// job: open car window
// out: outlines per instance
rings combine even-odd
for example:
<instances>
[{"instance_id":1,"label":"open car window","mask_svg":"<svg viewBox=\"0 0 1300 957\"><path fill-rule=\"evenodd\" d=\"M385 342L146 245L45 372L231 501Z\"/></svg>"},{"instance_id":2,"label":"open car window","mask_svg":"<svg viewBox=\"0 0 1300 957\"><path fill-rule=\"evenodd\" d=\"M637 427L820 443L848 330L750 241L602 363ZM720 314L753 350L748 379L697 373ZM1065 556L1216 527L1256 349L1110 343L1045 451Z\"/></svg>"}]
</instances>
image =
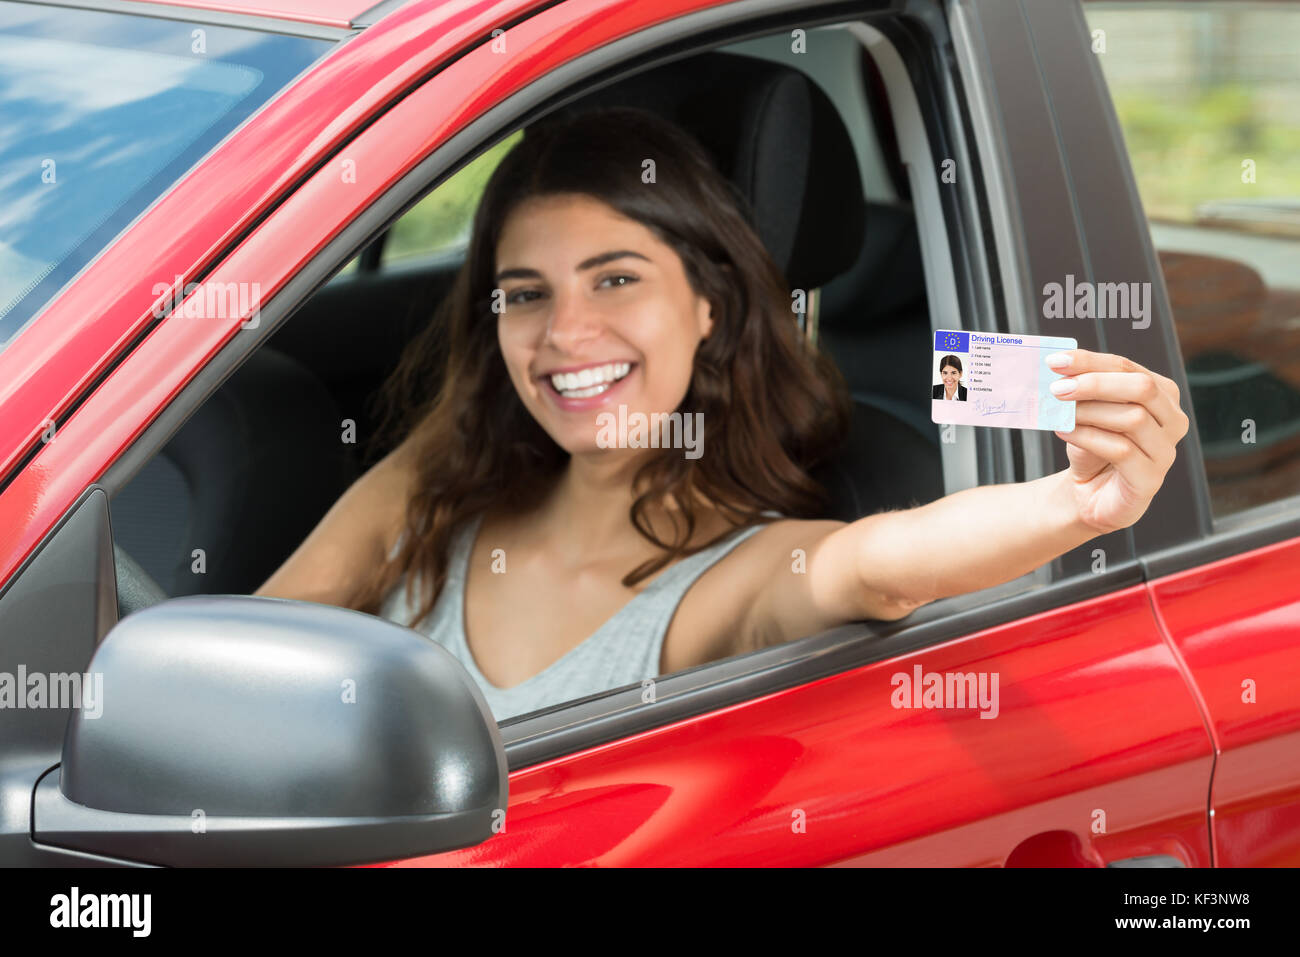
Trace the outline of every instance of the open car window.
<instances>
[{"instance_id":1,"label":"open car window","mask_svg":"<svg viewBox=\"0 0 1300 957\"><path fill-rule=\"evenodd\" d=\"M232 342L234 373L112 500L114 528L120 544L173 594L251 593L282 563L368 462L364 449L377 431L370 404L393 368L451 288L460 260L454 249L365 268L365 248L421 208L437 210L439 195L477 162L492 168L521 126L492 119L459 149L427 157L428 172L417 170L378 200L303 273L317 276L314 295L294 303L286 321L277 321L275 301L263 310L265 329L240 333L239 353ZM803 327L846 377L854 400L854 422L841 457L819 475L835 502L829 516L849 521L878 510L922 504L952 491L1014 475L1010 456L995 442L976 443L970 426L949 445L929 416L934 330L961 322L991 329L996 317L959 290L952 259L963 236L951 220L937 181L915 171L939 168L930 147L924 97L911 86L925 76L909 70L904 35L882 19L811 31L823 56L839 57L839 67L811 77L833 120L846 130L830 169L815 168L825 224L841 228L856 204L866 220L862 236L835 247L836 263L810 284L812 313ZM1008 597L1037 594L1055 571L1047 566L995 589L937 603L916 618L928 641L941 641L971 627L980 610ZM748 69L803 71L784 34L766 44L743 44L697 55L747 57ZM670 677L703 685L722 683L761 663L735 657ZM761 651L794 663L818 657L810 641L849 642L842 633ZM216 477L221 487L260 499L215 507L193 476ZM729 147L714 125L700 131L723 156ZM238 435L221 423L230 418L253 425L256 436ZM250 402L276 407L277 416L240 415ZM455 235L456 216L444 212L445 234ZM577 701L554 701L542 710L577 707ZM246 516L238 526L224 519L234 510ZM866 629L856 628L854 640L865 647ZM225 455L217 438L238 443ZM574 93L556 81L550 94ZM675 71L691 67L688 59L670 64Z\"/></svg>"},{"instance_id":2,"label":"open car window","mask_svg":"<svg viewBox=\"0 0 1300 957\"><path fill-rule=\"evenodd\" d=\"M172 596L253 592L286 560L352 480L387 450L371 446L381 422L375 399L405 351L431 319L454 279L469 224L487 178L524 131L506 130L407 208L382 235L379 258L360 250L254 353L112 500L116 543ZM866 219L856 247L837 250L839 262L822 276L803 329L843 372L852 394L853 421L842 456L817 475L832 495L831 517L849 521L878 510L926 503L954 489L945 485L945 451L938 426L929 419L929 383L933 319L931 290L951 301L951 266L939 270L923 251L922 230L931 230L947 244L939 206L909 196L898 145L882 145L878 131L893 123L862 34L830 27L813 31L821 54L819 76L808 75L782 35L701 55L735 57L759 78L802 76L824 100L826 130L839 125L830 142L852 144L852 158L836 155L820 176L839 193L822 199L822 217L859 205ZM734 146L715 139L708 145L725 158ZM247 517L237 526L223 517L232 508ZM881 468L877 451L891 448L890 468ZM274 418L255 414L268 401L278 410ZM909 142L908 159L926 144Z\"/></svg>"}]
</instances>

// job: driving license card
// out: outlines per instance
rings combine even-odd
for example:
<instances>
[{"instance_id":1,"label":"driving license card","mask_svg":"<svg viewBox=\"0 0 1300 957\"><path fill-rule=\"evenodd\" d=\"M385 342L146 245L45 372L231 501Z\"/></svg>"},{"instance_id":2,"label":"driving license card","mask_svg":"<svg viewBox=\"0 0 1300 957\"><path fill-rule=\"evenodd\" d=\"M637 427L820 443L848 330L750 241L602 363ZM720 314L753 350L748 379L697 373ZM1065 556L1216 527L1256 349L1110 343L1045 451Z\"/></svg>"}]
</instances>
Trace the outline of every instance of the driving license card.
<instances>
[{"instance_id":1,"label":"driving license card","mask_svg":"<svg viewBox=\"0 0 1300 957\"><path fill-rule=\"evenodd\" d=\"M1050 383L1063 377L1048 366L1044 358L1054 352L1077 349L1077 342L1074 338L945 330L935 332L932 362L932 421L943 424L982 425L1008 428L1071 431L1075 428L1075 402L1058 399L1050 391Z\"/></svg>"}]
</instances>

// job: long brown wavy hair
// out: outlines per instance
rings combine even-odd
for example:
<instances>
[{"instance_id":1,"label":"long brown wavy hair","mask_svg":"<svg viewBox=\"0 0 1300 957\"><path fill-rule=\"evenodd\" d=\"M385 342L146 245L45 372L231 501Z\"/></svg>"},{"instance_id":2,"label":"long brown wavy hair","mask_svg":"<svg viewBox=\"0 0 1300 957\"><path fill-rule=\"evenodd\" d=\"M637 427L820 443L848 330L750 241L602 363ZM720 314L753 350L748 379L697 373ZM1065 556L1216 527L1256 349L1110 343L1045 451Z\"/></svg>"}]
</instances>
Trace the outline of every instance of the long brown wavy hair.
<instances>
[{"instance_id":1,"label":"long brown wavy hair","mask_svg":"<svg viewBox=\"0 0 1300 957\"><path fill-rule=\"evenodd\" d=\"M415 489L407 503L404 534L396 554L364 581L352 606L375 614L404 575L417 582L422 597L413 625L428 616L446 579L450 544L462 525L491 508L521 515L539 504L570 459L524 407L507 372L499 346L492 302L498 242L510 212L530 197L584 193L645 226L679 254L692 289L713 305L713 332L697 346L689 389L677 411L702 412L711 432L704 454L692 460L670 447L649 454L632 481L639 493L628 513L633 526L663 552L623 576L628 588L678 559L714 544L741 527L768 521L762 510L811 519L825 513L826 492L809 471L835 453L848 430L851 403L843 377L828 356L808 344L796 326L791 290L752 226L754 212L694 138L656 113L615 106L552 118L531 127L491 175L474 217L466 260L426 330L412 342L385 388L388 428L404 433L417 463ZM694 549L685 547L695 535L697 502L699 493L733 525L728 532ZM672 542L658 539L646 512L671 496L685 522ZM654 159L654 181L643 182L643 162Z\"/></svg>"}]
</instances>

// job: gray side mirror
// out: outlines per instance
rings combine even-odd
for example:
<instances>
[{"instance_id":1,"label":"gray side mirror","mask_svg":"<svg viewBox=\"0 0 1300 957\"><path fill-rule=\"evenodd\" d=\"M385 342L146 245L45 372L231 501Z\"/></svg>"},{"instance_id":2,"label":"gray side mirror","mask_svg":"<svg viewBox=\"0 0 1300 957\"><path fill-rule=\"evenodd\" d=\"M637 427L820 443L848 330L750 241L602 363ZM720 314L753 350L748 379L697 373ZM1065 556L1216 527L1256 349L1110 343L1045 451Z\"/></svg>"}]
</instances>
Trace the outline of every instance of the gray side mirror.
<instances>
[{"instance_id":1,"label":"gray side mirror","mask_svg":"<svg viewBox=\"0 0 1300 957\"><path fill-rule=\"evenodd\" d=\"M326 605L247 596L193 596L146 607L120 622L103 640L90 663L81 705L69 720L60 764L36 785L32 832L36 843L159 865L341 865L391 860L471 846L501 830L508 796L507 762L499 730L481 691L452 654L417 633L376 617Z\"/></svg>"}]
</instances>

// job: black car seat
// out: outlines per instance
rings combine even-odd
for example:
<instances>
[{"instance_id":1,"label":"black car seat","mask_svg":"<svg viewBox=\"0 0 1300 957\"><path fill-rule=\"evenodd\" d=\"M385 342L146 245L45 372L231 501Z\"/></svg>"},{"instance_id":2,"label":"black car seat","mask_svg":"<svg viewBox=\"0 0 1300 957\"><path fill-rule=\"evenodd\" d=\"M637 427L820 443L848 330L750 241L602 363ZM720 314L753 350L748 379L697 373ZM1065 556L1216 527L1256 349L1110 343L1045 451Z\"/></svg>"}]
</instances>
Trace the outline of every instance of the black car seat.
<instances>
[{"instance_id":1,"label":"black car seat","mask_svg":"<svg viewBox=\"0 0 1300 957\"><path fill-rule=\"evenodd\" d=\"M909 233L893 208L866 205L852 140L832 102L804 73L783 64L740 54L712 52L658 67L599 89L559 109L560 114L603 106L632 106L654 111L689 131L712 155L720 170L740 188L754 210L757 231L793 289L826 289L821 316L832 314L824 344L840 366L855 395L852 428L841 455L815 474L831 493L833 505L827 517L848 521L882 509L906 507L938 498L944 493L937 433L927 414L890 399L881 376L913 373L912 365L921 364L914 381L929 388L929 326L914 222Z\"/></svg>"},{"instance_id":2,"label":"black car seat","mask_svg":"<svg viewBox=\"0 0 1300 957\"><path fill-rule=\"evenodd\" d=\"M939 445L939 428L930 418L932 339L917 223L910 206L867 203L868 232L857 261L846 273L836 278L823 290L819 327L819 340L836 360L858 404L873 407L909 426L915 437L929 446L929 454L921 456L925 474L904 475L908 483L927 495L921 501L941 496Z\"/></svg>"},{"instance_id":3,"label":"black car seat","mask_svg":"<svg viewBox=\"0 0 1300 957\"><path fill-rule=\"evenodd\" d=\"M354 466L337 407L322 383L298 362L265 346L251 355L111 501L110 510L117 562L119 612L123 615L168 597L196 594L245 594L256 590L295 549L354 478Z\"/></svg>"}]
</instances>

